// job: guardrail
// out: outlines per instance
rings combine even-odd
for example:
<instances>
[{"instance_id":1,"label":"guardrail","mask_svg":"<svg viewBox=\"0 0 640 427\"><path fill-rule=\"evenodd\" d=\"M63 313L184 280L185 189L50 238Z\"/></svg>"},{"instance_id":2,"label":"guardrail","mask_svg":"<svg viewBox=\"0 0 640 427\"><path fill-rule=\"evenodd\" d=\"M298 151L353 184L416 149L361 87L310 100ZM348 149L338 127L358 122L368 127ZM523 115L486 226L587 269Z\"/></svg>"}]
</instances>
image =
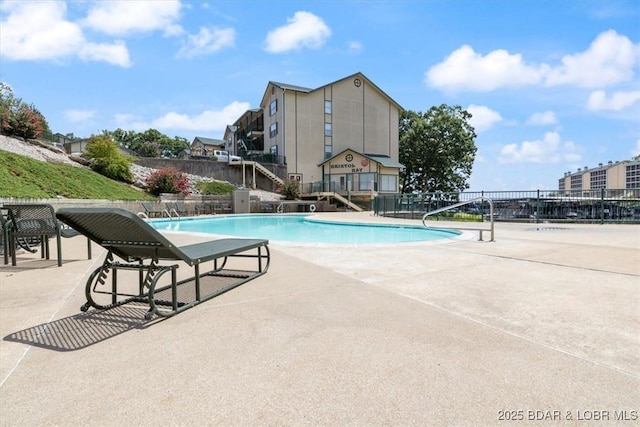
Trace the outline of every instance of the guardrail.
<instances>
[{"instance_id":1,"label":"guardrail","mask_svg":"<svg viewBox=\"0 0 640 427\"><path fill-rule=\"evenodd\" d=\"M426 219L428 216L435 215L439 213L458 208L475 202L484 201L488 202L489 206L489 219L490 226L489 228L485 228L453 227L437 227L443 229L467 230L478 231L479 233L479 241L483 241L483 231L490 231L490 240L491 242L495 241L494 236L495 227L494 226L494 217L493 202L490 198L484 197L478 197L473 199L457 203L425 213L422 218L422 223L425 228L431 228L426 223Z\"/></svg>"}]
</instances>

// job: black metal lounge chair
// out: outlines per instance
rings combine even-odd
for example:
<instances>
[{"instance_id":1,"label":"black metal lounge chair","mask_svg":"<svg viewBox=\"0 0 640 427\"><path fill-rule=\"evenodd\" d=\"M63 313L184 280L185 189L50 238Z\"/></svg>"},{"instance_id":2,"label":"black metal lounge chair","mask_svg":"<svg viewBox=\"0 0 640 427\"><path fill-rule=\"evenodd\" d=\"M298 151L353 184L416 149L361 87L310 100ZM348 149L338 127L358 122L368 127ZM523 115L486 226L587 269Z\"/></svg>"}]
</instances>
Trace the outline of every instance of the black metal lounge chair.
<instances>
[{"instance_id":1,"label":"black metal lounge chair","mask_svg":"<svg viewBox=\"0 0 640 427\"><path fill-rule=\"evenodd\" d=\"M3 240L6 244L4 252L4 263L8 265L8 257L11 256L12 266L16 266L17 262L16 253L16 248L20 247L31 252L35 252L34 246L41 245L41 258L50 259L49 238L55 237L57 245L57 265L62 266L62 252L61 237L70 238L81 234L75 230L65 227L56 219L54 207L47 204L15 204L13 205L4 205L3 209L7 209L7 218L3 222ZM91 259L91 241L87 240L88 259Z\"/></svg>"},{"instance_id":2,"label":"black metal lounge chair","mask_svg":"<svg viewBox=\"0 0 640 427\"><path fill-rule=\"evenodd\" d=\"M161 217L166 210L166 208L161 205L162 204L147 202L140 202L143 207L145 215L149 218L157 217Z\"/></svg>"},{"instance_id":3,"label":"black metal lounge chair","mask_svg":"<svg viewBox=\"0 0 640 427\"><path fill-rule=\"evenodd\" d=\"M178 216L189 215L189 211L184 202L182 201L178 201L174 202L167 202L166 205L170 215L175 214Z\"/></svg>"},{"instance_id":4,"label":"black metal lounge chair","mask_svg":"<svg viewBox=\"0 0 640 427\"><path fill-rule=\"evenodd\" d=\"M126 210L114 208L63 208L58 210L57 217L62 221L108 250L103 265L95 270L87 281L85 291L87 301L80 309L86 312L90 307L105 309L129 303L144 303L150 305L144 319L150 319L154 314L168 317L221 294L266 273L270 262L268 240L226 238L182 246L175 245L143 219ZM178 264L160 265L161 260L183 262L194 269L187 279L178 280L177 275ZM119 270L137 271L137 286L117 283ZM251 258L258 262L256 266L247 268L251 260L238 261L242 269L225 268L229 258ZM200 265L210 261L213 265L210 271L200 272ZM122 259L125 263L114 261L114 255ZM111 282L106 281L111 274Z\"/></svg>"}]
</instances>

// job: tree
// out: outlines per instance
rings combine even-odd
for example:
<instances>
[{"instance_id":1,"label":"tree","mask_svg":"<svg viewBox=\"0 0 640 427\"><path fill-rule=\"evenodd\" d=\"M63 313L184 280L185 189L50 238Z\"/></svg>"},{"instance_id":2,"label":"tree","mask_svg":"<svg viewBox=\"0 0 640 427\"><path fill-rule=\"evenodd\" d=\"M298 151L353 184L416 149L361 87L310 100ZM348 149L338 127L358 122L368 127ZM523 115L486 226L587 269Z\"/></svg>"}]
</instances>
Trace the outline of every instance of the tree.
<instances>
[{"instance_id":1,"label":"tree","mask_svg":"<svg viewBox=\"0 0 640 427\"><path fill-rule=\"evenodd\" d=\"M477 149L474 142L476 136L473 126L469 125L470 114L459 106L450 106L444 104L430 108L426 113L407 110L402 112L400 119L399 136L399 160L405 167L400 174L402 193L425 192L456 192L469 188L467 181L470 177L475 156Z\"/></svg>"},{"instance_id":2,"label":"tree","mask_svg":"<svg viewBox=\"0 0 640 427\"><path fill-rule=\"evenodd\" d=\"M83 155L89 159L93 170L109 178L120 181L129 183L133 182L133 175L130 169L130 160L120 153L117 143L113 142L109 137L103 135L95 136L90 137L87 144L87 148Z\"/></svg>"},{"instance_id":3,"label":"tree","mask_svg":"<svg viewBox=\"0 0 640 427\"><path fill-rule=\"evenodd\" d=\"M25 139L34 139L39 138L42 134L51 135L48 124L44 117L36 107L32 104L28 104L21 99L14 96L12 88L7 84L0 82L0 132L7 135L21 137Z\"/></svg>"},{"instance_id":4,"label":"tree","mask_svg":"<svg viewBox=\"0 0 640 427\"><path fill-rule=\"evenodd\" d=\"M103 135L109 137L115 141L123 145L138 155L145 157L154 157L160 155L167 157L178 157L184 149L188 149L190 145L185 138L176 136L172 139L155 129L148 129L147 131L139 133L134 131L125 131L119 128L114 131L103 130ZM156 147L158 151L155 155L149 148L150 144Z\"/></svg>"}]
</instances>

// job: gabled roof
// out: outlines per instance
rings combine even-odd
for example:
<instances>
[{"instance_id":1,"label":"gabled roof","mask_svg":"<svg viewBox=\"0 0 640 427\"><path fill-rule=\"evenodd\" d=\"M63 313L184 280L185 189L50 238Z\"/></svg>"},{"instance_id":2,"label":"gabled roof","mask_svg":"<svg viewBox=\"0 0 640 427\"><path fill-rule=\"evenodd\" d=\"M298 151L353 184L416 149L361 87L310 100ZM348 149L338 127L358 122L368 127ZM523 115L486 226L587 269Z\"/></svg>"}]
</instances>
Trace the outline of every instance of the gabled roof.
<instances>
[{"instance_id":1,"label":"gabled roof","mask_svg":"<svg viewBox=\"0 0 640 427\"><path fill-rule=\"evenodd\" d=\"M240 116L236 120L233 125L235 127L244 117L253 113L260 113L262 112L262 108L252 108L254 109L249 109L247 110Z\"/></svg>"},{"instance_id":2,"label":"gabled roof","mask_svg":"<svg viewBox=\"0 0 640 427\"><path fill-rule=\"evenodd\" d=\"M322 89L347 79L352 79L357 77L365 81L397 107L400 110L404 110L399 104L383 91L361 72L357 72L355 73L319 87L314 89L290 84L271 81L268 83L260 103L261 106L268 95L269 89L272 85L285 90L307 93L313 92Z\"/></svg>"},{"instance_id":3,"label":"gabled roof","mask_svg":"<svg viewBox=\"0 0 640 427\"><path fill-rule=\"evenodd\" d=\"M405 166L386 155L373 154L369 154L361 153L355 150L348 148L333 156L317 165L320 166L334 159L343 155L347 152L352 152L364 157L370 160L380 164L385 167L393 167L403 169L405 168Z\"/></svg>"},{"instance_id":4,"label":"gabled roof","mask_svg":"<svg viewBox=\"0 0 640 427\"><path fill-rule=\"evenodd\" d=\"M290 90L295 91L301 92L305 92L307 93L312 91L315 89L309 88L283 83L271 81L269 81L269 84L271 84L282 89Z\"/></svg>"},{"instance_id":5,"label":"gabled roof","mask_svg":"<svg viewBox=\"0 0 640 427\"><path fill-rule=\"evenodd\" d=\"M216 139L196 136L193 141L192 144L198 141L204 145L213 145L220 146L218 145L223 145L226 143L222 140Z\"/></svg>"},{"instance_id":6,"label":"gabled roof","mask_svg":"<svg viewBox=\"0 0 640 427\"><path fill-rule=\"evenodd\" d=\"M402 169L406 168L404 165L394 160L390 157L385 155L369 154L362 154L366 157L379 163L385 167L396 167Z\"/></svg>"}]
</instances>

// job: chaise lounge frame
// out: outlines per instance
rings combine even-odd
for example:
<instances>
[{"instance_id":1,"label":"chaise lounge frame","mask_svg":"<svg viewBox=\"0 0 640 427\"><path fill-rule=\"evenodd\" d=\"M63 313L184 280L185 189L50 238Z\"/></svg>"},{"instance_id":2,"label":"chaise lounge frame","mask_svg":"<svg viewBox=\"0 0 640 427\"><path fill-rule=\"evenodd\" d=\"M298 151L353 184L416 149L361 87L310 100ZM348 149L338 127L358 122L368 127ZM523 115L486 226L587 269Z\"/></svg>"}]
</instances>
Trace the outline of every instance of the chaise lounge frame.
<instances>
[{"instance_id":1,"label":"chaise lounge frame","mask_svg":"<svg viewBox=\"0 0 640 427\"><path fill-rule=\"evenodd\" d=\"M58 219L83 234L96 243L108 250L102 266L97 268L88 278L85 289L86 301L80 309L85 312L91 307L98 309L106 309L129 303L147 303L149 308L144 317L147 321L155 315L169 317L228 291L266 273L270 263L270 253L267 240L262 239L226 238L182 246L175 245L146 221L129 211L117 208L60 208L56 214ZM138 286L136 292L131 291L131 286L124 290L119 288L118 275L119 270L133 270L138 272ZM179 281L177 271L179 264L160 264L160 260L182 262L193 268L192 275ZM251 258L243 266L255 261L257 265L248 269L231 269L227 265L230 258ZM201 264L212 262L212 270L201 271ZM96 300L98 296L110 302L105 304ZM123 262L114 260L114 256L121 258ZM160 283L168 277L170 283Z\"/></svg>"},{"instance_id":2,"label":"chaise lounge frame","mask_svg":"<svg viewBox=\"0 0 640 427\"><path fill-rule=\"evenodd\" d=\"M12 266L16 266L17 262L16 251L17 246L35 254L37 244L41 245L41 258L50 260L50 251L49 238L56 237L57 265L62 267L62 249L61 238L71 238L81 234L72 228L65 227L56 219L54 207L48 204L6 204L1 208L7 211L7 218L0 221L3 230L4 264L8 264L8 257L11 257ZM91 242L88 238L87 243L88 259L91 259Z\"/></svg>"}]
</instances>

